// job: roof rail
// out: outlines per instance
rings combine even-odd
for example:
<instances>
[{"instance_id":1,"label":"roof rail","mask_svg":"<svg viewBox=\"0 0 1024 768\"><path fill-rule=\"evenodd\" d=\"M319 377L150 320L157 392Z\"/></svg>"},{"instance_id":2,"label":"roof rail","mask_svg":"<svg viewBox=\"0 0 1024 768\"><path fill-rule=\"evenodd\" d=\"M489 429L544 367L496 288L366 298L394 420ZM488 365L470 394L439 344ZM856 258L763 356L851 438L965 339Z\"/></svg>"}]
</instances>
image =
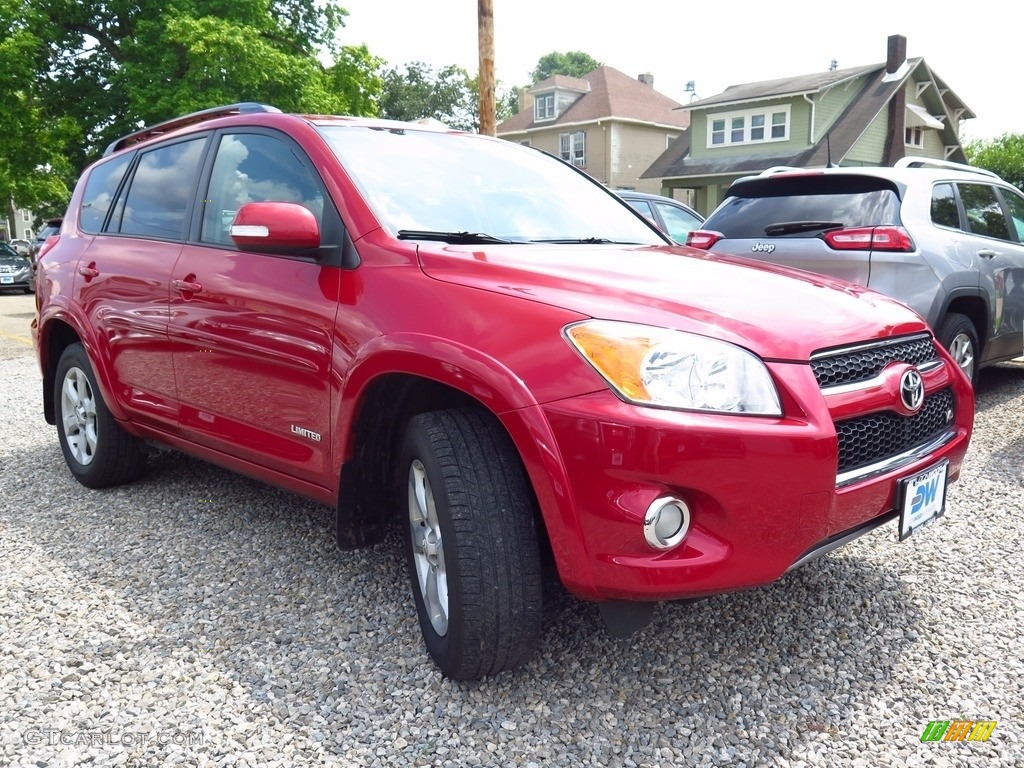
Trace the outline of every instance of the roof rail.
<instances>
[{"instance_id":1,"label":"roof rail","mask_svg":"<svg viewBox=\"0 0 1024 768\"><path fill-rule=\"evenodd\" d=\"M280 113L280 110L272 106L254 102L242 102L234 104L210 108L192 113L150 126L141 129L116 140L109 145L104 152L105 156L145 140L159 136L174 130L205 121L236 114L263 113Z\"/></svg>"},{"instance_id":2,"label":"roof rail","mask_svg":"<svg viewBox=\"0 0 1024 768\"><path fill-rule=\"evenodd\" d=\"M976 173L998 179L1000 178L997 174L989 170L965 164L950 161L921 157L911 157L907 156L897 160L893 167L896 168L942 168L959 171Z\"/></svg>"}]
</instances>

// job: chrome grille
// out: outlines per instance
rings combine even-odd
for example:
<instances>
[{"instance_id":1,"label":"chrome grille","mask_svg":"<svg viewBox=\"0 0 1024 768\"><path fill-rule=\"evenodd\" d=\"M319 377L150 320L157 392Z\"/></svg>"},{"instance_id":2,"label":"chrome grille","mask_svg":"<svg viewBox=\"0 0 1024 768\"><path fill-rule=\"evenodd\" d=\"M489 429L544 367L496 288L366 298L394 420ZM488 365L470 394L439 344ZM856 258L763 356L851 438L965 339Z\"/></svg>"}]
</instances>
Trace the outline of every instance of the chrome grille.
<instances>
[{"instance_id":1,"label":"chrome grille","mask_svg":"<svg viewBox=\"0 0 1024 768\"><path fill-rule=\"evenodd\" d=\"M907 417L891 412L880 412L835 423L839 441L839 474L871 465L910 450L943 433L952 422L955 402L952 390L947 388L934 393L926 398L921 409L917 414Z\"/></svg>"},{"instance_id":2,"label":"chrome grille","mask_svg":"<svg viewBox=\"0 0 1024 768\"><path fill-rule=\"evenodd\" d=\"M811 357L811 367L821 389L865 381L877 376L889 363L899 361L918 366L940 359L929 335L921 335L893 342L817 353Z\"/></svg>"}]
</instances>

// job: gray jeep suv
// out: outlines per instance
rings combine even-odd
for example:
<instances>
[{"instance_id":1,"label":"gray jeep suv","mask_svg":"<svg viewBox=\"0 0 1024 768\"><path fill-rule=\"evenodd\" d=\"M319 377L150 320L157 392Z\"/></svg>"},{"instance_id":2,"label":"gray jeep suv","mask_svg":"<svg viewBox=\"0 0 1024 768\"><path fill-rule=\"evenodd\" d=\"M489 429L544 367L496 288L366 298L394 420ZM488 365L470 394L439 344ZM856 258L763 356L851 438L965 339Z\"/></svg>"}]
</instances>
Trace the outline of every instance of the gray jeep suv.
<instances>
[{"instance_id":1,"label":"gray jeep suv","mask_svg":"<svg viewBox=\"0 0 1024 768\"><path fill-rule=\"evenodd\" d=\"M850 167L819 169L774 169L736 181L700 230L690 234L686 244L716 252L744 256L839 277L885 293L912 307L927 321L972 382L981 367L1024 354L1024 194L992 173L962 164L907 157L892 167Z\"/></svg>"}]
</instances>

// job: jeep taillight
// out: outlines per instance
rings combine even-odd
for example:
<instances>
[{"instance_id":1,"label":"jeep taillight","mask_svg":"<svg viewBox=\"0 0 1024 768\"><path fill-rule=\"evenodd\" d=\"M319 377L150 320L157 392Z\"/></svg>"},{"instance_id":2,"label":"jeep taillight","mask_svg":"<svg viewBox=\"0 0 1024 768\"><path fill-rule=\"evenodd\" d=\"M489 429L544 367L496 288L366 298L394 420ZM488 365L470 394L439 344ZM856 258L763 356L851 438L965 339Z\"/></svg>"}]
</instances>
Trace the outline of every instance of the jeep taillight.
<instances>
[{"instance_id":1,"label":"jeep taillight","mask_svg":"<svg viewBox=\"0 0 1024 768\"><path fill-rule=\"evenodd\" d=\"M686 240L686 245L690 247L707 250L724 237L722 233L716 231L704 230L695 230L688 233Z\"/></svg>"},{"instance_id":2,"label":"jeep taillight","mask_svg":"<svg viewBox=\"0 0 1024 768\"><path fill-rule=\"evenodd\" d=\"M823 233L822 237L829 246L836 250L873 250L907 252L911 252L915 250L914 244L908 232L900 226L879 226L873 227L847 228L830 230Z\"/></svg>"}]
</instances>

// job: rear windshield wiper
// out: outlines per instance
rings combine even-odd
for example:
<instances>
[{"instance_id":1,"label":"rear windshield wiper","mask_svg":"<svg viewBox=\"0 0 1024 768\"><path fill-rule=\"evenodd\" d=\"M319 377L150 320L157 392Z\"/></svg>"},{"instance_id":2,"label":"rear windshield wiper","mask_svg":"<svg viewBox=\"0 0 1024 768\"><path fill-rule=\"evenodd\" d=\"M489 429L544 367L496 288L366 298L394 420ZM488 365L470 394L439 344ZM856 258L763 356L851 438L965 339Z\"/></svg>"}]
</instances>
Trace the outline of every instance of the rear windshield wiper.
<instances>
[{"instance_id":1,"label":"rear windshield wiper","mask_svg":"<svg viewBox=\"0 0 1024 768\"><path fill-rule=\"evenodd\" d=\"M514 242L483 233L477 233L465 231L446 232L442 231L418 230L399 230L397 238L405 240L425 240L443 242L454 244L508 244Z\"/></svg>"},{"instance_id":2,"label":"rear windshield wiper","mask_svg":"<svg viewBox=\"0 0 1024 768\"><path fill-rule=\"evenodd\" d=\"M779 235L820 230L826 230L838 228L842 228L846 225L841 222L817 221L794 221L771 224L764 228L765 235Z\"/></svg>"}]
</instances>

